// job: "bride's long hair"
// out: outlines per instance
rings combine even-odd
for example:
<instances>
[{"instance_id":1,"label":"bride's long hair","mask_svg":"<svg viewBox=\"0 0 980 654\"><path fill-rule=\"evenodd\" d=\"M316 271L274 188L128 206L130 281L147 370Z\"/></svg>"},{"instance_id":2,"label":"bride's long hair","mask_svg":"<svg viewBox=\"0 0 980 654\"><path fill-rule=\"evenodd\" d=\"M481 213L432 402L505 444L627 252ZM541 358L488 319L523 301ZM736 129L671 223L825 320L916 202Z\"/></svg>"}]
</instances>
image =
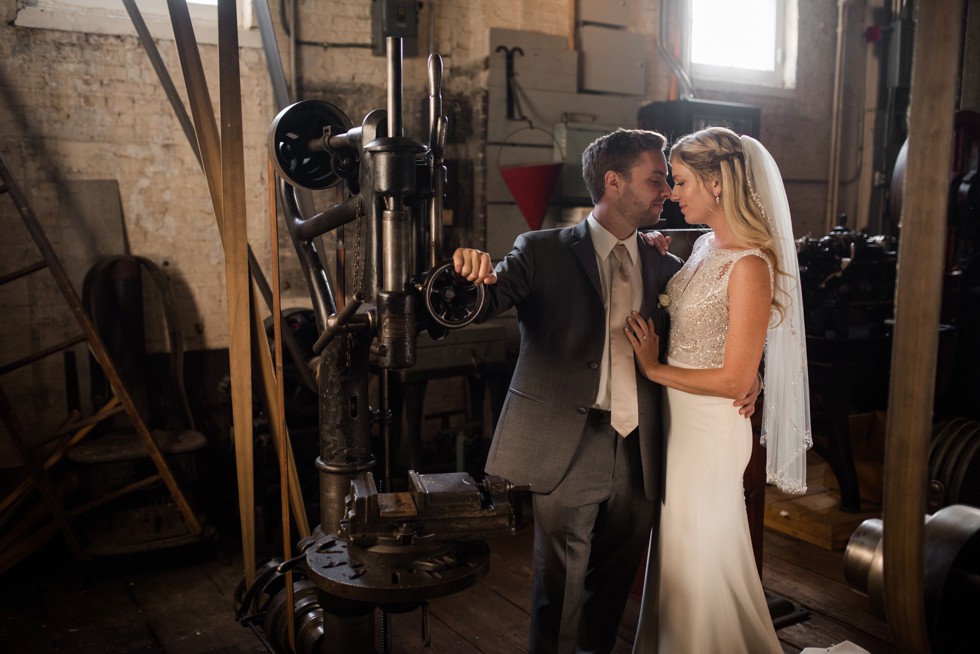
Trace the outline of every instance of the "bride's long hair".
<instances>
[{"instance_id":1,"label":"bride's long hair","mask_svg":"<svg viewBox=\"0 0 980 654\"><path fill-rule=\"evenodd\" d=\"M760 250L772 262L775 275L785 274L776 249L775 237L761 206L753 198L746 167L745 155L739 135L725 127L711 127L680 137L670 150L670 160L684 165L698 177L698 183L704 186L714 180L719 180L722 189L720 199L726 215L728 228L736 239L747 247ZM785 310L784 305L774 293L773 307L781 319Z\"/></svg>"}]
</instances>

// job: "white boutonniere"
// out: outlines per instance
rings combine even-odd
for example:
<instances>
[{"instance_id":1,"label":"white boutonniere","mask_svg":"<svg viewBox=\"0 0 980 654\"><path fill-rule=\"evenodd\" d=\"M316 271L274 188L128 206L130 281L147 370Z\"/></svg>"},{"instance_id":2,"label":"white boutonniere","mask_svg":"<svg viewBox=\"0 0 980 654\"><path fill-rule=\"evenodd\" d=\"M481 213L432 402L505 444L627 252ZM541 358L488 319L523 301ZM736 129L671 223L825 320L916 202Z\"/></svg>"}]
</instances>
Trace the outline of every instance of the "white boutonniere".
<instances>
[{"instance_id":1,"label":"white boutonniere","mask_svg":"<svg viewBox=\"0 0 980 654\"><path fill-rule=\"evenodd\" d=\"M671 302L671 298L667 293L663 293L658 295L658 308L666 308L670 306Z\"/></svg>"}]
</instances>

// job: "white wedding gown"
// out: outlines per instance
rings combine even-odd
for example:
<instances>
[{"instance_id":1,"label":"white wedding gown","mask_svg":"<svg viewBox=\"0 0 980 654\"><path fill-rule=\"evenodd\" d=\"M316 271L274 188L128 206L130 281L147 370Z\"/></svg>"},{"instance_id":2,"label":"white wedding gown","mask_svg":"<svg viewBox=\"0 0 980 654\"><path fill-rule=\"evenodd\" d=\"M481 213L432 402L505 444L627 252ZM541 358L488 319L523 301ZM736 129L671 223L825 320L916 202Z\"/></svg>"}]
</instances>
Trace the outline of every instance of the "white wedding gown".
<instances>
[{"instance_id":1,"label":"white wedding gown","mask_svg":"<svg viewBox=\"0 0 980 654\"><path fill-rule=\"evenodd\" d=\"M753 436L749 420L739 414L731 399L696 395L667 388L666 417L667 448L665 493L659 532L659 547L650 550L640 621L634 646L635 654L761 654L782 652L769 614L753 553L744 499L743 474L751 453ZM696 242L690 259L669 283L671 327L668 363L683 368L714 368L722 365L728 321L727 284L732 265L743 256L762 255L757 251L736 251L713 249L706 234Z\"/></svg>"}]
</instances>

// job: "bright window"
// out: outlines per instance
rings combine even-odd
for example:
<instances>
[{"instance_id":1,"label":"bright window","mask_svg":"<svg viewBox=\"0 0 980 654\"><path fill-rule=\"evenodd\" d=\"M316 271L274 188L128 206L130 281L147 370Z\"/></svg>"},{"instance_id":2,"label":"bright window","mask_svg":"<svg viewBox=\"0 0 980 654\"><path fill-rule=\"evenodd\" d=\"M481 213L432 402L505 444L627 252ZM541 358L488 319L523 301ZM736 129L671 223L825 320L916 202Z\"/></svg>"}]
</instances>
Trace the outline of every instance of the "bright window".
<instances>
[{"instance_id":1,"label":"bright window","mask_svg":"<svg viewBox=\"0 0 980 654\"><path fill-rule=\"evenodd\" d=\"M687 54L691 75L697 85L707 82L723 82L789 88L795 87L797 0L689 0Z\"/></svg>"}]
</instances>

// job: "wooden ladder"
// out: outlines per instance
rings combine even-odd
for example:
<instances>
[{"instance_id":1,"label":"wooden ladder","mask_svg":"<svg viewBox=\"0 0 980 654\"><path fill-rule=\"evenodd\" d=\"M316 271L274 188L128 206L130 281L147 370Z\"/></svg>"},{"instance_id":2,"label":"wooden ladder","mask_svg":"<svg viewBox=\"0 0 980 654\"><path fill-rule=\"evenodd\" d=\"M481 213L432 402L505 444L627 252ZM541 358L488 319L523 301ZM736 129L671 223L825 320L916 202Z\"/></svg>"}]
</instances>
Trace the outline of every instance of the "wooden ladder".
<instances>
[{"instance_id":1,"label":"wooden ladder","mask_svg":"<svg viewBox=\"0 0 980 654\"><path fill-rule=\"evenodd\" d=\"M164 482L181 513L188 529L195 538L202 535L203 527L192 509L140 413L128 389L93 324L67 274L28 201L16 183L4 159L0 155L0 193L10 196L42 257L40 261L0 277L0 284L5 284L44 269L49 270L81 330L80 334L0 367L0 376L83 342L87 342L88 347L111 385L115 397L95 415L74 425L78 429L43 462L26 442L23 428L6 394L0 385L0 416L25 464L29 476L0 507L5 510L10 507L12 498L23 493L33 482L76 558L83 561L85 554L81 542L68 518L80 511L66 512L47 470L70 446L83 438L97 422L121 410L125 412L158 471L150 480L142 480L113 493L112 497L118 497L158 479Z\"/></svg>"}]
</instances>

